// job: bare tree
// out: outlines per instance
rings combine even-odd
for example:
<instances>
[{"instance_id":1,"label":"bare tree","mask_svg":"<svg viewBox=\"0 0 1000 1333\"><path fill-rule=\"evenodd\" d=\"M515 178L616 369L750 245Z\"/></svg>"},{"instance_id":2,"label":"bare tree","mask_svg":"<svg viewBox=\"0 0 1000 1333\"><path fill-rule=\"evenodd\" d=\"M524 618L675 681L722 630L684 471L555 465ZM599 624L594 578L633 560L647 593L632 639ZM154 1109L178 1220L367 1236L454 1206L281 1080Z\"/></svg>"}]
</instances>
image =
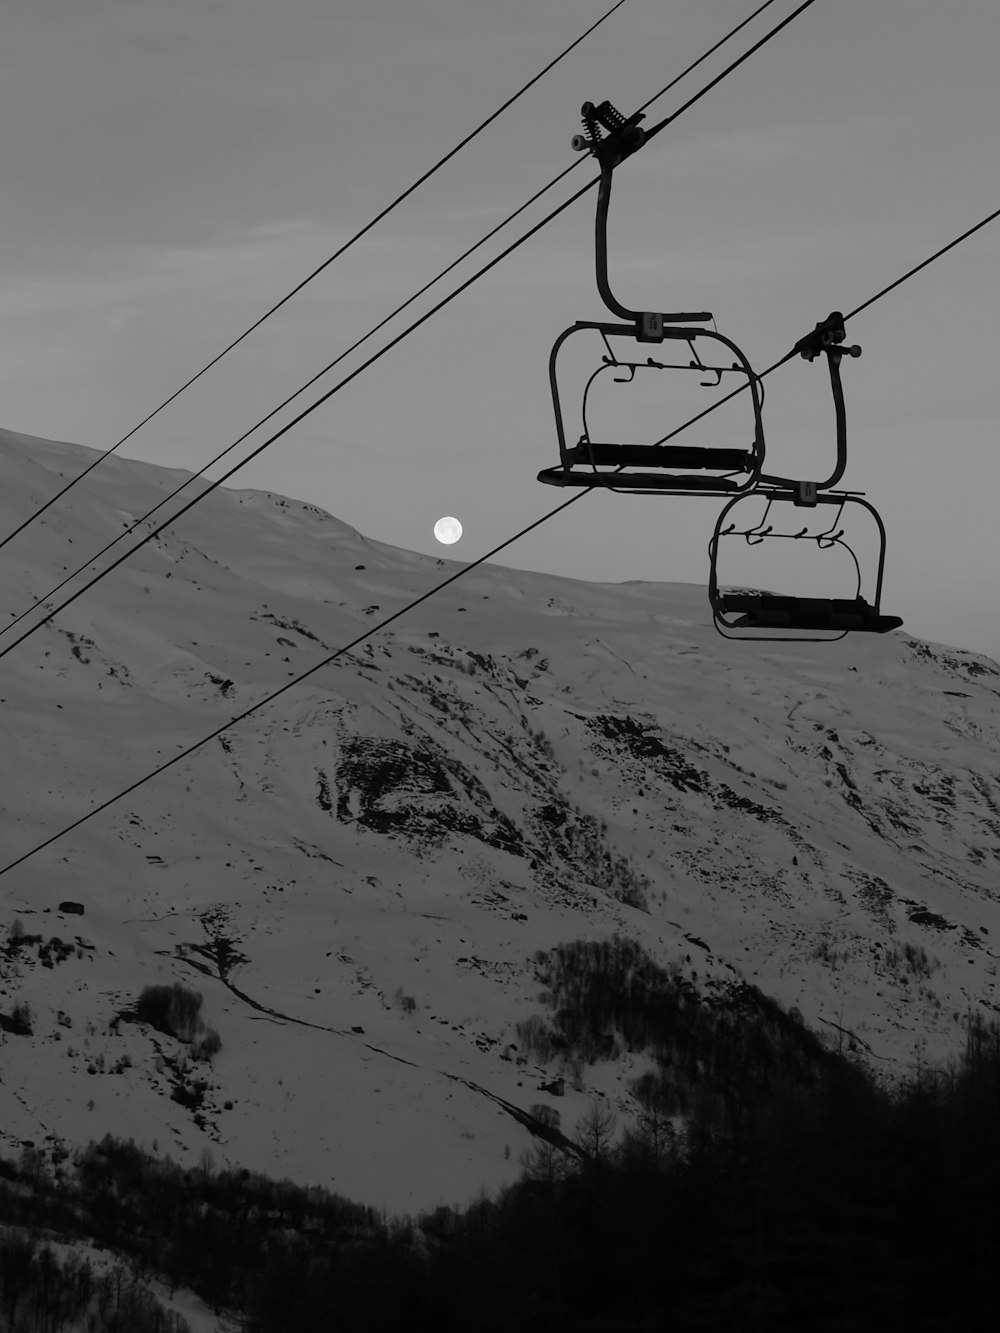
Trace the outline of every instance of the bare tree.
<instances>
[{"instance_id":1,"label":"bare tree","mask_svg":"<svg viewBox=\"0 0 1000 1333\"><path fill-rule=\"evenodd\" d=\"M589 1109L578 1125L576 1142L591 1163L601 1165L610 1161L615 1151L615 1141L617 1126L617 1116L596 1097L591 1101Z\"/></svg>"},{"instance_id":2,"label":"bare tree","mask_svg":"<svg viewBox=\"0 0 1000 1333\"><path fill-rule=\"evenodd\" d=\"M529 1152L524 1153L519 1160L528 1178L543 1186L545 1192L550 1192L553 1187L568 1176L568 1165L564 1150L546 1139L537 1139Z\"/></svg>"},{"instance_id":3,"label":"bare tree","mask_svg":"<svg viewBox=\"0 0 1000 1333\"><path fill-rule=\"evenodd\" d=\"M627 1133L623 1147L629 1157L645 1169L658 1172L665 1170L676 1155L676 1133L671 1119L660 1111L647 1111L639 1117L636 1126Z\"/></svg>"}]
</instances>

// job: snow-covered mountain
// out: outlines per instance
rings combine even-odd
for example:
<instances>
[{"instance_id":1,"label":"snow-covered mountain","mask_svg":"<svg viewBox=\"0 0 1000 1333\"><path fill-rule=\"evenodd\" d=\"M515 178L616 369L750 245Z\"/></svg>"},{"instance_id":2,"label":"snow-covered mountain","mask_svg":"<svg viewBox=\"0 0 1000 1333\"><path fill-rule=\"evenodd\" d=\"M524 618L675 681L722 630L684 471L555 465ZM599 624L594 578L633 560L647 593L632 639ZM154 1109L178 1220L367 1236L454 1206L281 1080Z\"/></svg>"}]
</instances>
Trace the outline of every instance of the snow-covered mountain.
<instances>
[{"instance_id":1,"label":"snow-covered mountain","mask_svg":"<svg viewBox=\"0 0 1000 1333\"><path fill-rule=\"evenodd\" d=\"M649 1066L638 1052L577 1070L559 1101L543 1089L561 1070L524 1060L516 1025L542 1012L534 955L564 942L623 935L712 997L750 983L800 1013L825 1041L854 1049L889 1078L956 1050L969 1008L996 1007L1000 850L1000 667L988 659L895 634L824 645L727 644L712 629L704 588L681 585L598 585L483 566L0 880L0 976L0 1014L29 1005L32 1035L0 1034L0 1147L123 1134L186 1159L242 1164L399 1210L457 1201L514 1177L540 1103L558 1110L568 1134L598 1093L628 1115L631 1080ZM459 565L375 543L307 502L224 488L0 661L3 861L5 865L446 577ZM13 619L175 487L185 474L114 457L5 548L0 563L4 617ZM92 450L0 432L4 471L0 531L8 532L95 457ZM190 1065L181 1042L126 1020L144 986L177 982L199 991L223 1046L211 1063Z\"/></svg>"}]
</instances>

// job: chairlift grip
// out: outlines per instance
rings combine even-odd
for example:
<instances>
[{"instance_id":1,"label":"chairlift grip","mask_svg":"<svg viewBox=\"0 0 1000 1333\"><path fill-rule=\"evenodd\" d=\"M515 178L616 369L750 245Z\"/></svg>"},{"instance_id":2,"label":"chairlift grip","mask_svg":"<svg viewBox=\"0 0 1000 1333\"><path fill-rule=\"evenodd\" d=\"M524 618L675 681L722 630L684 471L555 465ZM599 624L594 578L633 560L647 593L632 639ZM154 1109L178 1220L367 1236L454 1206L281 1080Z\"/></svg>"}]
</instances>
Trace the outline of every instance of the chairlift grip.
<instances>
[{"instance_id":1,"label":"chairlift grip","mask_svg":"<svg viewBox=\"0 0 1000 1333\"><path fill-rule=\"evenodd\" d=\"M828 348L821 346L820 351L827 351L827 361L835 409L837 458L833 473L825 480L807 484L814 485L816 491L826 491L837 485L846 469L847 457L847 434L846 411L840 367L840 356L836 354L840 345ZM801 479L761 474L760 483L798 492L803 483ZM797 504L812 504L816 501L795 499Z\"/></svg>"}]
</instances>

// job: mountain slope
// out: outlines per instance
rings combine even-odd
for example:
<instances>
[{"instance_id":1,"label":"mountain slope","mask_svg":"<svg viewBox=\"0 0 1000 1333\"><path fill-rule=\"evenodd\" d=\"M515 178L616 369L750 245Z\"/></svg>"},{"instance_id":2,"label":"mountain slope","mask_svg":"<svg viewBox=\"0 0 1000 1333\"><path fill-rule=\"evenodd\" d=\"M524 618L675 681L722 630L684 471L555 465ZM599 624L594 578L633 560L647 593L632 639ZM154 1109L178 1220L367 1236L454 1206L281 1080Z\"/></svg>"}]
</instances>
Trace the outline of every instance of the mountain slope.
<instances>
[{"instance_id":1,"label":"mountain slope","mask_svg":"<svg viewBox=\"0 0 1000 1333\"><path fill-rule=\"evenodd\" d=\"M800 1013L827 1040L851 1045L889 1076L955 1050L968 1008L995 1004L1000 850L1000 667L985 658L896 635L824 645L729 644L713 633L703 589L680 585L596 585L484 566L3 878L0 940L17 919L25 935L0 961L0 1012L26 1002L34 1015L31 1037L6 1033L0 1088L4 1142L81 1141L109 1130L190 1157L203 1152L398 1209L456 1200L515 1175L536 1104L558 1108L568 1134L597 1091L629 1111L629 1080L650 1066L642 1052L580 1069L561 1102L539 1089L560 1070L523 1062L516 1025L541 1012L533 954L569 940L629 936L707 995L725 996L747 980ZM10 861L432 586L458 566L373 542L311 505L260 492L221 490L0 662L5 862ZM0 577L10 620L175 486L183 474L115 457L6 548ZM92 450L0 432L7 479L0 521L7 532L93 458ZM198 990L223 1046L211 1065L188 1065L181 1043L114 1015L130 1010L143 986L178 982ZM63 900L82 904L84 916L58 912ZM54 935L74 949L39 948Z\"/></svg>"}]
</instances>

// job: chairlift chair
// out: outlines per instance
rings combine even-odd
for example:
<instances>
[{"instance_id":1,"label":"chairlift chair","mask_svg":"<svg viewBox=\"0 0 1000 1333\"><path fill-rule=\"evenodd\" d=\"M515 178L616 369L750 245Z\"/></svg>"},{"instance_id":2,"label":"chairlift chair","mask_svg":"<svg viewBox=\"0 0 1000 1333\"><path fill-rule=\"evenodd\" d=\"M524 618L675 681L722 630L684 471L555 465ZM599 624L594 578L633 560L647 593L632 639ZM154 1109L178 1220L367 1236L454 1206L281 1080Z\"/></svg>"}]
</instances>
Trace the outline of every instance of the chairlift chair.
<instances>
[{"instance_id":1,"label":"chairlift chair","mask_svg":"<svg viewBox=\"0 0 1000 1333\"><path fill-rule=\"evenodd\" d=\"M803 503L799 491L762 487L757 494L766 497L765 515L750 527L740 528L732 515L742 497L735 497L721 510L710 544L709 596L715 626L724 637L765 640L825 641L842 638L850 631L884 633L902 626L902 619L880 611L886 546L885 527L876 509L861 495L848 492L819 493ZM719 582L719 550L723 538L742 537L749 546L773 539L816 542L818 549L847 554L854 572L852 596L833 598L787 596L741 588L723 590ZM878 536L878 552L870 599L864 595L861 564L840 523L848 506L859 506L873 518ZM784 504L837 507L832 522L820 532L810 532L807 525L794 530L779 530L779 520L772 516L772 506Z\"/></svg>"},{"instance_id":2,"label":"chairlift chair","mask_svg":"<svg viewBox=\"0 0 1000 1333\"><path fill-rule=\"evenodd\" d=\"M648 135L641 127L642 112L627 119L606 101L598 106L583 104L584 133L573 138L573 149L591 152L601 166L595 232L597 287L606 307L624 323L578 322L559 335L549 357L549 373L560 456L559 465L541 470L537 480L549 485L595 487L630 493L702 495L726 498L710 543L710 598L715 626L726 638L809 640L839 638L851 631L886 632L902 625L901 619L881 612L886 533L879 513L860 493L834 490L846 469L846 415L840 369L843 356L859 357L861 348L847 345L843 314L834 311L788 353L810 361L824 355L828 367L836 417L836 459L831 474L820 482L765 473L761 381L739 348L715 329L684 327L712 322L711 313L668 313L630 310L613 295L608 278L607 223L614 167L641 147ZM694 448L667 444L670 434L652 443L628 443L594 439L587 423L587 396L596 378L607 371L624 371L626 383L642 372L670 370L713 370L720 384L724 373L744 378L752 407L753 427L749 443L741 448ZM750 546L774 537L815 541L818 549L847 552L854 566L854 594L841 598L801 598L741 589L720 590L718 562L722 538L741 536ZM598 332L606 351L587 382L581 411L582 431L576 443L568 444L557 374L557 358L568 337L586 330ZM839 524L847 506L861 506L874 520L879 544L875 575L866 599L860 563ZM838 507L832 523L816 534L807 525L796 531L778 531L768 520L773 507L790 503L797 508ZM611 340L628 339L644 351L651 345L686 343L690 358L685 365L638 353L619 358ZM742 530L730 516L738 505L759 494L767 500L764 520ZM711 340L729 350L735 360L724 366L706 366L696 349L697 340Z\"/></svg>"},{"instance_id":3,"label":"chairlift chair","mask_svg":"<svg viewBox=\"0 0 1000 1333\"><path fill-rule=\"evenodd\" d=\"M903 620L880 611L886 546L885 526L876 508L859 493L834 489L846 469L847 449L846 412L840 370L842 356L859 357L861 348L845 345L844 318L835 311L792 349L810 362L821 354L826 356L835 408L837 458L831 475L821 482L762 474L755 495L767 500L763 516L751 526L741 528L734 515L742 496L736 496L720 510L711 541L709 596L716 628L726 638L826 641L839 639L853 631L885 633L901 626ZM741 536L749 547L775 538L796 541L816 541L817 549L847 553L853 568L853 594L846 598L794 597L741 589L719 589L719 555L722 538ZM864 596L861 564L841 525L847 507L863 508L874 522L878 541L875 574L870 580L870 600ZM800 510L815 510L821 506L836 506L832 521L816 533L808 525L783 528L773 508L788 504Z\"/></svg>"},{"instance_id":4,"label":"chairlift chair","mask_svg":"<svg viewBox=\"0 0 1000 1333\"><path fill-rule=\"evenodd\" d=\"M614 167L644 143L641 112L627 119L606 101L596 106L588 101L582 108L585 133L574 137L573 148L593 152L601 167L595 228L596 279L599 292L609 311L627 323L577 322L558 337L550 354L549 372L560 456L559 465L538 472L538 481L549 485L591 487L597 485L627 493L664 493L727 496L751 490L757 483L764 461L762 398L758 377L737 345L713 329L682 327L712 321L711 313L636 311L622 304L611 290L608 274L607 224ZM583 407L583 431L575 444L568 444L556 367L559 351L570 336L586 329L598 332L607 348L595 375L608 366L628 370L632 376L651 370L690 370L715 373L714 385L733 372L751 389L752 426L742 447L695 448L661 443L628 443L593 439L586 424L586 395ZM639 355L650 346L668 343L686 343L689 355L682 364ZM735 360L723 366L705 365L695 347L696 340L708 340L729 350ZM631 357L619 358L612 349L610 340L627 339L637 346Z\"/></svg>"},{"instance_id":5,"label":"chairlift chair","mask_svg":"<svg viewBox=\"0 0 1000 1333\"><path fill-rule=\"evenodd\" d=\"M612 339L643 343L647 353L653 337L639 338L635 326L581 321L561 333L550 354L549 375L560 455L560 465L539 471L538 480L549 485L590 487L598 485L624 493L668 492L691 495L734 495L755 488L765 459L761 392L756 374L736 344L715 330L683 328L659 323L657 341L687 344L689 358L669 361L634 353L625 360L612 349ZM625 443L594 439L587 420L588 393L599 375L607 371L625 374L619 382L633 382L637 375L674 370L690 371L711 376L701 382L717 387L725 375L734 374L749 388L753 425L748 424L749 442L742 447L697 447L647 443ZM585 331L597 331L607 350L586 385L581 411L582 431L575 445L568 443L557 370L558 354L568 338ZM729 350L734 359L730 365L705 364L695 348L695 339L711 340Z\"/></svg>"}]
</instances>

